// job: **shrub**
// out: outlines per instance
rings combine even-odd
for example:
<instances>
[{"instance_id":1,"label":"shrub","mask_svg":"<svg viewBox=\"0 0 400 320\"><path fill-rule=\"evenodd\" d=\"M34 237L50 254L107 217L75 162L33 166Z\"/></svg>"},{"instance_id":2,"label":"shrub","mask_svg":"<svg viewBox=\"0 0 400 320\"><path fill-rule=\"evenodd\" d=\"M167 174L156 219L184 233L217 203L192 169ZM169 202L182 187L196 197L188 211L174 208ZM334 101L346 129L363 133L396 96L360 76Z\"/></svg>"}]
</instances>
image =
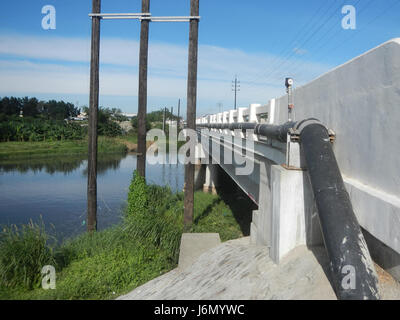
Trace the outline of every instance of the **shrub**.
<instances>
[{"instance_id":1,"label":"shrub","mask_svg":"<svg viewBox=\"0 0 400 320\"><path fill-rule=\"evenodd\" d=\"M105 122L99 122L98 125L98 134L100 135L112 137L113 137L124 134L123 133L123 131L119 124L111 120L109 120Z\"/></svg>"},{"instance_id":2,"label":"shrub","mask_svg":"<svg viewBox=\"0 0 400 320\"><path fill-rule=\"evenodd\" d=\"M48 244L49 236L45 233L43 222L36 224L31 220L29 224L24 225L19 228L15 225L3 227L3 231L0 238L0 285L7 287L20 287L30 289L38 286L41 278L41 270L44 265L55 265L52 249Z\"/></svg>"},{"instance_id":3,"label":"shrub","mask_svg":"<svg viewBox=\"0 0 400 320\"><path fill-rule=\"evenodd\" d=\"M141 214L143 211L146 211L148 203L148 197L146 193L147 189L146 183L144 177L141 176L135 171L129 187L128 198L128 202L127 213L129 216Z\"/></svg>"},{"instance_id":4,"label":"shrub","mask_svg":"<svg viewBox=\"0 0 400 320\"><path fill-rule=\"evenodd\" d=\"M47 120L27 117L19 118L12 117L7 121L0 122L0 141L47 141L70 140L80 140L85 137L87 129L75 123L68 123L64 121Z\"/></svg>"},{"instance_id":5,"label":"shrub","mask_svg":"<svg viewBox=\"0 0 400 320\"><path fill-rule=\"evenodd\" d=\"M145 241L167 251L174 262L177 262L179 247L179 243L183 228L182 221L182 212L173 211L169 212L168 209L179 200L180 195L173 194L169 188L153 185L146 185L144 178L139 175L135 172L133 176L128 195L128 204L124 224L124 231L136 240Z\"/></svg>"}]
</instances>

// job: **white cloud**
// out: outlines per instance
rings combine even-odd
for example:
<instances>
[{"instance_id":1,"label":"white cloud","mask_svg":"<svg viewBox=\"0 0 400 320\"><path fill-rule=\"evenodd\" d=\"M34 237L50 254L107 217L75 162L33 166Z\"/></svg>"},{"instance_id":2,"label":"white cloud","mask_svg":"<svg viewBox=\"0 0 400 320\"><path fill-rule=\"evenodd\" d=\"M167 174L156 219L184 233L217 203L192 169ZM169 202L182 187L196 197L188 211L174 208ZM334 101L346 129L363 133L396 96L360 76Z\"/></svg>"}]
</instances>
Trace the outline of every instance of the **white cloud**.
<instances>
[{"instance_id":1,"label":"white cloud","mask_svg":"<svg viewBox=\"0 0 400 320\"><path fill-rule=\"evenodd\" d=\"M86 39L72 38L50 37L49 38L20 35L0 35L0 54L4 54L28 58L47 59L67 61L89 61L90 51L90 42Z\"/></svg>"},{"instance_id":2,"label":"white cloud","mask_svg":"<svg viewBox=\"0 0 400 320\"><path fill-rule=\"evenodd\" d=\"M296 47L294 49L293 47L293 52L299 55L303 55L307 53L308 51L305 49L303 49Z\"/></svg>"},{"instance_id":3,"label":"white cloud","mask_svg":"<svg viewBox=\"0 0 400 320\"><path fill-rule=\"evenodd\" d=\"M89 72L90 39L53 37L49 38L20 35L0 35L0 95L19 94L64 94L88 94ZM238 50L200 44L199 49L198 76L198 99L199 113L213 111L220 100L226 107L233 105L233 95L231 91L231 81L236 73L241 81L241 90L238 95L238 105L247 105L254 102L265 103L271 98L284 94L283 79L293 70L283 68L278 71L274 70L277 66L293 65L299 61L294 60L289 63L268 54L253 54ZM100 91L101 95L133 97L137 95L137 70L139 46L137 41L112 38L103 38L101 42L101 54ZM162 43L150 43L149 52L149 73L148 88L149 102L184 98L186 94L187 56L187 47ZM302 73L298 73L297 84L311 79L328 70L329 66L306 62Z\"/></svg>"}]
</instances>

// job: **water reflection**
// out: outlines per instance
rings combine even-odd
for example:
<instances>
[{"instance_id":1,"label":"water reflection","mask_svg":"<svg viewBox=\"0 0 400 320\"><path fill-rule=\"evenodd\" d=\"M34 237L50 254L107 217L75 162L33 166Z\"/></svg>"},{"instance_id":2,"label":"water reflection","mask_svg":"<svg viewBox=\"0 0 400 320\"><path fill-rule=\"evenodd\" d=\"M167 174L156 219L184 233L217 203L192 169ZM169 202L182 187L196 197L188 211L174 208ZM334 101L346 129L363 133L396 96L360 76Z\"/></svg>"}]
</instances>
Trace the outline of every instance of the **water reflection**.
<instances>
[{"instance_id":1,"label":"water reflection","mask_svg":"<svg viewBox=\"0 0 400 320\"><path fill-rule=\"evenodd\" d=\"M26 173L29 171L35 172L33 173L45 172L49 174L53 174L57 172L62 172L67 174L79 168L86 157L75 156L73 157L63 157L55 158L27 159L23 159L11 160L4 162L0 162L0 172L13 172Z\"/></svg>"},{"instance_id":2,"label":"water reflection","mask_svg":"<svg viewBox=\"0 0 400 320\"><path fill-rule=\"evenodd\" d=\"M83 165L87 166L87 155L74 155L72 156L59 156L46 158L28 159L22 159L2 161L0 163L0 173L5 172L12 172L27 173L29 170L35 173L42 172L47 173L51 175L58 172L68 174L74 171ZM126 158L127 154L102 154L104 155L99 155L97 168L98 174L105 173L108 169L118 170L122 159ZM87 176L87 168L83 170L83 174Z\"/></svg>"},{"instance_id":3,"label":"water reflection","mask_svg":"<svg viewBox=\"0 0 400 320\"><path fill-rule=\"evenodd\" d=\"M30 159L0 162L0 224L15 224L28 223L30 218L37 222L41 215L46 225L53 224L60 238L85 232L86 228L85 224L87 203L86 191L87 185L87 156L64 156L38 159ZM123 155L115 154L111 155L99 155L98 164L98 226L100 230L120 221L123 208L126 203L127 195L133 172L136 167L136 155L131 154ZM184 171L183 164L174 165L148 164L146 170L146 182L162 185L168 185L174 192L183 190Z\"/></svg>"}]
</instances>

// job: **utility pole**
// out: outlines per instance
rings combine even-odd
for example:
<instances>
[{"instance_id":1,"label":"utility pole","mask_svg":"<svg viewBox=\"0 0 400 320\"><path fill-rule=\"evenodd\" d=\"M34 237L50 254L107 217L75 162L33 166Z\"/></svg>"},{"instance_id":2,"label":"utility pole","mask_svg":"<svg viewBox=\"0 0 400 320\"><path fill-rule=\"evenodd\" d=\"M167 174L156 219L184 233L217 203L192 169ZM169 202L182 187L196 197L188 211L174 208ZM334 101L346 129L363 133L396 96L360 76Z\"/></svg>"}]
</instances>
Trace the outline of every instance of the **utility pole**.
<instances>
[{"instance_id":1,"label":"utility pole","mask_svg":"<svg viewBox=\"0 0 400 320\"><path fill-rule=\"evenodd\" d=\"M237 103L237 92L240 91L240 81L238 81L237 75L235 75L235 79L232 82L232 91L234 91L234 110L236 110L237 106L236 107Z\"/></svg>"},{"instance_id":2,"label":"utility pole","mask_svg":"<svg viewBox=\"0 0 400 320\"><path fill-rule=\"evenodd\" d=\"M162 128L163 132L165 132L165 128L166 114L166 107L164 107L163 112L163 123Z\"/></svg>"},{"instance_id":3,"label":"utility pole","mask_svg":"<svg viewBox=\"0 0 400 320\"><path fill-rule=\"evenodd\" d=\"M196 105L197 87L197 72L198 50L198 29L199 19L190 18L189 44L188 67L187 100L187 128L190 129L195 130ZM194 196L194 172L195 170L194 163L189 163L185 165L185 180L184 203L184 226L185 230L190 230L193 220ZM191 0L190 3L191 16L199 16L199 0Z\"/></svg>"},{"instance_id":4,"label":"utility pole","mask_svg":"<svg viewBox=\"0 0 400 320\"><path fill-rule=\"evenodd\" d=\"M97 134L98 116L99 94L99 61L100 39L100 21L101 17L92 17L91 50L90 79L89 115L88 142L88 172L87 195L87 231L92 232L97 230ZM92 14L100 13L101 7L101 0L92 0Z\"/></svg>"},{"instance_id":5,"label":"utility pole","mask_svg":"<svg viewBox=\"0 0 400 320\"><path fill-rule=\"evenodd\" d=\"M189 52L195 49L195 53L189 56L189 67L191 64L191 59L195 59L195 67L189 68L188 76L192 75L187 81L192 86L197 84L197 37L199 16L152 16L149 11L150 5L150 0L142 0L142 13L100 13L100 0L92 0L92 13L88 14L92 21L91 50L90 85L89 112L89 120L88 173L87 196L88 200L87 227L88 231L94 231L97 227L97 124L99 97L99 55L100 33L100 20L122 19L141 20L140 48L139 57L139 77L138 100L138 145L137 168L138 174L145 177L146 157L146 123L147 101L147 77L149 22L190 22L190 29L191 33L190 38L191 48ZM194 128L195 118L195 109L196 87L194 87L194 98L190 105L194 105L192 120ZM198 12L198 0L191 0L191 7L196 8L190 12ZM193 89L188 89L188 96L193 96ZM192 38L192 34L195 34L195 47ZM164 110L164 129L165 127L165 108ZM189 79L193 79L194 73L194 82Z\"/></svg>"},{"instance_id":6,"label":"utility pole","mask_svg":"<svg viewBox=\"0 0 400 320\"><path fill-rule=\"evenodd\" d=\"M149 21L148 19L143 19L141 22L140 45L139 60L139 77L138 100L138 144L137 167L138 174L145 178L146 160L146 124L147 102L147 77L148 55ZM150 0L142 0L142 13L150 13Z\"/></svg>"},{"instance_id":7,"label":"utility pole","mask_svg":"<svg viewBox=\"0 0 400 320\"><path fill-rule=\"evenodd\" d=\"M217 104L219 112L220 114L222 112L223 106L222 102L221 102L217 103Z\"/></svg>"},{"instance_id":8,"label":"utility pole","mask_svg":"<svg viewBox=\"0 0 400 320\"><path fill-rule=\"evenodd\" d=\"M177 134L179 137L180 127L180 99L178 99L178 106L177 121ZM176 163L176 168L178 165L178 160ZM178 144L178 141L177 142Z\"/></svg>"},{"instance_id":9,"label":"utility pole","mask_svg":"<svg viewBox=\"0 0 400 320\"><path fill-rule=\"evenodd\" d=\"M180 98L178 101L178 111L177 118L178 116L177 121L177 127L179 131L180 125Z\"/></svg>"}]
</instances>

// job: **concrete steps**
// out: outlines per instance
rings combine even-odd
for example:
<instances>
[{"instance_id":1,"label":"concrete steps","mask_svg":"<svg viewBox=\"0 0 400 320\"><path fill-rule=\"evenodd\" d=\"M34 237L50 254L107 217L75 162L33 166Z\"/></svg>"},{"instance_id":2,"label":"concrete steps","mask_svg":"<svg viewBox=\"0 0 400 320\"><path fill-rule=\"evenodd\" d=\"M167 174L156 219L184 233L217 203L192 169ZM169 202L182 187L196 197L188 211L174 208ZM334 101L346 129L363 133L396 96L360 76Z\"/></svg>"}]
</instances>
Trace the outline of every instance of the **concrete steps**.
<instances>
[{"instance_id":1,"label":"concrete steps","mask_svg":"<svg viewBox=\"0 0 400 320\"><path fill-rule=\"evenodd\" d=\"M178 268L182 271L187 268L191 266L203 253L221 244L221 241L218 233L184 233L181 238L179 259Z\"/></svg>"}]
</instances>

